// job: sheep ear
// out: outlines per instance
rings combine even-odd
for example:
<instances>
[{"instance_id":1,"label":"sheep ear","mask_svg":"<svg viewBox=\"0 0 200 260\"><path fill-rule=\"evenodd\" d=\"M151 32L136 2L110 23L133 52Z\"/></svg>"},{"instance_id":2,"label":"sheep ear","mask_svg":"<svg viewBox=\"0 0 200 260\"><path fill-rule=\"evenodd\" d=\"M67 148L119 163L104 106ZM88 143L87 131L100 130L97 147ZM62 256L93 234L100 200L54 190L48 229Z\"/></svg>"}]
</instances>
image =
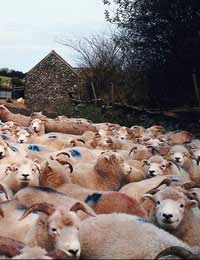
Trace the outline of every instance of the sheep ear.
<instances>
[{"instance_id":1,"label":"sheep ear","mask_svg":"<svg viewBox=\"0 0 200 260\"><path fill-rule=\"evenodd\" d=\"M34 164L36 167L39 173L41 173L41 168L39 164L37 159L36 159L32 162L34 162Z\"/></svg>"},{"instance_id":2,"label":"sheep ear","mask_svg":"<svg viewBox=\"0 0 200 260\"><path fill-rule=\"evenodd\" d=\"M149 166L150 164L148 160L142 160L143 164L143 168L145 165Z\"/></svg>"},{"instance_id":3,"label":"sheep ear","mask_svg":"<svg viewBox=\"0 0 200 260\"><path fill-rule=\"evenodd\" d=\"M195 200L189 200L187 203L187 207L191 208L198 207L198 202Z\"/></svg>"},{"instance_id":4,"label":"sheep ear","mask_svg":"<svg viewBox=\"0 0 200 260\"><path fill-rule=\"evenodd\" d=\"M153 195L151 194L144 194L142 197L143 202L145 199L149 199L153 202L155 202L155 199Z\"/></svg>"},{"instance_id":5,"label":"sheep ear","mask_svg":"<svg viewBox=\"0 0 200 260\"><path fill-rule=\"evenodd\" d=\"M76 211L81 210L91 216L95 217L96 215L96 214L89 206L85 206L84 204L80 202L76 202L71 208L70 211L78 212Z\"/></svg>"}]
</instances>

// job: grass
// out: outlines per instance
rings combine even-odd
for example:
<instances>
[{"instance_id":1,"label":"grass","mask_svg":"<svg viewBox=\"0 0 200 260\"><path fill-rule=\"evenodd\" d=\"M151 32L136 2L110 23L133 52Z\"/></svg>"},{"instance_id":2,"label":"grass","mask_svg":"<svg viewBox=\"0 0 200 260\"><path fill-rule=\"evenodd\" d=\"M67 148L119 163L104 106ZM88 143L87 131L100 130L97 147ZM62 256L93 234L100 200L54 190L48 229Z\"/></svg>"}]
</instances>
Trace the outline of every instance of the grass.
<instances>
[{"instance_id":1,"label":"grass","mask_svg":"<svg viewBox=\"0 0 200 260\"><path fill-rule=\"evenodd\" d=\"M11 78L3 76L0 76L0 85L6 88L12 88L11 79Z\"/></svg>"}]
</instances>

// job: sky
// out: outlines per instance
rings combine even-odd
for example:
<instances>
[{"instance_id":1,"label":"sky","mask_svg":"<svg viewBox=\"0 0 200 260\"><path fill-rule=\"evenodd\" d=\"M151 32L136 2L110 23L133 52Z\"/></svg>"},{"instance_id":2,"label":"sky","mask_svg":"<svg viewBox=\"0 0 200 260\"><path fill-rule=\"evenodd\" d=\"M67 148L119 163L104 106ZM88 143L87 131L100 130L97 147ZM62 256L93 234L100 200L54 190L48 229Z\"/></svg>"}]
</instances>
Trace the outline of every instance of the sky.
<instances>
[{"instance_id":1,"label":"sky","mask_svg":"<svg viewBox=\"0 0 200 260\"><path fill-rule=\"evenodd\" d=\"M101 0L0 0L1 11L0 22L0 68L6 68L18 70L25 72L29 70L53 49L59 54L68 62L73 66L77 66L76 60L77 56L71 49L57 42L65 40L69 41L73 40L77 40L85 36L89 36L95 34L110 32L110 24L104 19L104 6Z\"/></svg>"}]
</instances>

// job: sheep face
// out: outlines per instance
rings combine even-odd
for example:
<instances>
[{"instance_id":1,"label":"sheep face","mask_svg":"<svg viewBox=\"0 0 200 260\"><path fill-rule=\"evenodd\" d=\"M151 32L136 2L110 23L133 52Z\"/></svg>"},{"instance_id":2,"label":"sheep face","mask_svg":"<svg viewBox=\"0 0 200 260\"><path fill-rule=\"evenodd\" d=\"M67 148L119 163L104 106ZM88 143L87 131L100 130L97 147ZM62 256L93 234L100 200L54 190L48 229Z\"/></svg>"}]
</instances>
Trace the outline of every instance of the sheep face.
<instances>
[{"instance_id":1,"label":"sheep face","mask_svg":"<svg viewBox=\"0 0 200 260\"><path fill-rule=\"evenodd\" d=\"M135 137L139 137L143 135L145 133L146 129L145 128L141 126L135 126L137 125L133 126L130 128L130 129Z\"/></svg>"},{"instance_id":2,"label":"sheep face","mask_svg":"<svg viewBox=\"0 0 200 260\"><path fill-rule=\"evenodd\" d=\"M147 165L146 172L147 170L146 176L149 178L157 176L161 176L167 174L168 172L168 170L172 164L172 163L166 160L161 156L157 155L155 155L148 160L144 160L144 165Z\"/></svg>"},{"instance_id":3,"label":"sheep face","mask_svg":"<svg viewBox=\"0 0 200 260\"><path fill-rule=\"evenodd\" d=\"M2 159L6 157L6 150L7 152L8 147L6 143L0 140L0 159Z\"/></svg>"},{"instance_id":4,"label":"sheep face","mask_svg":"<svg viewBox=\"0 0 200 260\"><path fill-rule=\"evenodd\" d=\"M81 247L79 239L79 231L80 221L78 217L75 212L69 211L66 212L66 209L63 207L59 207L48 219L48 232L50 236L54 239L56 246L57 249L61 251L65 252L66 255L71 258L72 257L79 258L81 250Z\"/></svg>"},{"instance_id":5,"label":"sheep face","mask_svg":"<svg viewBox=\"0 0 200 260\"><path fill-rule=\"evenodd\" d=\"M160 227L169 230L175 230L178 228L182 221L186 210L190 210L190 208L198 206L197 205L197 201L193 200L189 200L183 193L170 187L163 190L161 190L154 195L146 195L152 198L155 204L155 217L157 222Z\"/></svg>"},{"instance_id":6,"label":"sheep face","mask_svg":"<svg viewBox=\"0 0 200 260\"><path fill-rule=\"evenodd\" d=\"M157 136L165 133L165 130L162 126L156 125L151 127L147 129L146 128L146 132L149 133L147 134L153 137L156 137Z\"/></svg>"},{"instance_id":7,"label":"sheep face","mask_svg":"<svg viewBox=\"0 0 200 260\"><path fill-rule=\"evenodd\" d=\"M131 159L138 160L149 159L152 155L152 147L148 147L144 145L137 144L135 145L134 145L129 154L129 156Z\"/></svg>"},{"instance_id":8,"label":"sheep face","mask_svg":"<svg viewBox=\"0 0 200 260\"><path fill-rule=\"evenodd\" d=\"M35 186L39 185L39 176L40 172L39 165L31 160L27 159L25 159L21 161L10 165L10 166L7 167L4 178L2 180L7 182L10 183L11 189L15 191L22 186L31 185L35 185Z\"/></svg>"},{"instance_id":9,"label":"sheep face","mask_svg":"<svg viewBox=\"0 0 200 260\"><path fill-rule=\"evenodd\" d=\"M43 123L42 120L41 120L37 118L31 121L31 125L30 126L33 131L37 133L39 133L42 128Z\"/></svg>"},{"instance_id":10,"label":"sheep face","mask_svg":"<svg viewBox=\"0 0 200 260\"><path fill-rule=\"evenodd\" d=\"M182 167L189 163L191 159L191 156L189 152L184 146L180 145L177 145L173 146L169 152L169 158L181 167Z\"/></svg>"},{"instance_id":11,"label":"sheep face","mask_svg":"<svg viewBox=\"0 0 200 260\"><path fill-rule=\"evenodd\" d=\"M193 157L197 160L197 161L199 165L200 159L200 140L194 140L189 144L187 146L191 153Z\"/></svg>"},{"instance_id":12,"label":"sheep face","mask_svg":"<svg viewBox=\"0 0 200 260\"><path fill-rule=\"evenodd\" d=\"M31 133L25 129L22 129L16 133L17 138L17 142L20 143L28 143L28 141L31 135Z\"/></svg>"}]
</instances>

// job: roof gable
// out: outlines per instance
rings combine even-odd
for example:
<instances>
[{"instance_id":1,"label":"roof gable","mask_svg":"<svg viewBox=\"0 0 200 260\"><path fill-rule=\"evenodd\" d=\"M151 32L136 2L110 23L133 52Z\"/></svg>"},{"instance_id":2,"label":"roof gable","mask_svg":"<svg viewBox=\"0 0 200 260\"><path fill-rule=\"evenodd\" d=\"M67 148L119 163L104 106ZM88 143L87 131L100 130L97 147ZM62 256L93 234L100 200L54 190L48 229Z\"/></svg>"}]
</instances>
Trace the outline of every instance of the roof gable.
<instances>
[{"instance_id":1,"label":"roof gable","mask_svg":"<svg viewBox=\"0 0 200 260\"><path fill-rule=\"evenodd\" d=\"M43 61L48 59L49 57L53 55L55 57L63 63L66 67L67 68L71 70L75 75L79 77L79 73L68 63L58 54L53 50L47 55L38 63L29 71L26 73L28 74L32 72L39 67L39 66Z\"/></svg>"}]
</instances>

